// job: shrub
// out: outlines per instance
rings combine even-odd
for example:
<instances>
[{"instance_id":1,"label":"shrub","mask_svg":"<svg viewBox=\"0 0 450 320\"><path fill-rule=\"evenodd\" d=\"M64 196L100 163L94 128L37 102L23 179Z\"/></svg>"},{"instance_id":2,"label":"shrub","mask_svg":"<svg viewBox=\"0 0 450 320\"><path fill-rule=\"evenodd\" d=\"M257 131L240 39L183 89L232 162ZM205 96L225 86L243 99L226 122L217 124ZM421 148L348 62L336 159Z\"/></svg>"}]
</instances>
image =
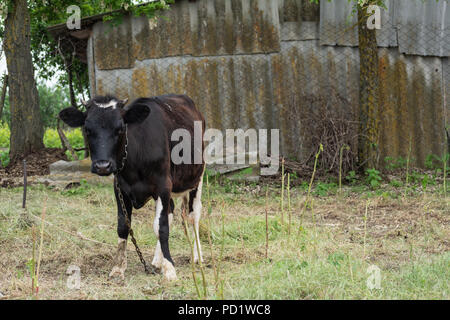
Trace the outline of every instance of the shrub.
<instances>
[{"instance_id":1,"label":"shrub","mask_svg":"<svg viewBox=\"0 0 450 320\"><path fill-rule=\"evenodd\" d=\"M10 133L9 125L5 122L0 122L0 148L5 148L9 149L0 151L0 165L7 166L9 162ZM50 148L62 148L61 140L56 129L48 128L44 134L44 143L45 147ZM82 132L80 128L75 129L66 131L65 134L70 144L74 148L84 148L84 142ZM76 153L80 159L83 157L84 153L82 150ZM67 152L69 159L72 160L71 153Z\"/></svg>"},{"instance_id":2,"label":"shrub","mask_svg":"<svg viewBox=\"0 0 450 320\"><path fill-rule=\"evenodd\" d=\"M374 169L367 169L366 172L367 178L367 183L374 189L380 186L382 179L378 170Z\"/></svg>"},{"instance_id":3,"label":"shrub","mask_svg":"<svg viewBox=\"0 0 450 320\"><path fill-rule=\"evenodd\" d=\"M10 130L8 124L5 122L0 122L0 148L9 148L10 140Z\"/></svg>"},{"instance_id":4,"label":"shrub","mask_svg":"<svg viewBox=\"0 0 450 320\"><path fill-rule=\"evenodd\" d=\"M9 155L9 148L8 150L0 151L0 165L4 167L5 167L9 164L10 160Z\"/></svg>"},{"instance_id":5,"label":"shrub","mask_svg":"<svg viewBox=\"0 0 450 320\"><path fill-rule=\"evenodd\" d=\"M44 143L46 147L51 148L62 148L61 140L60 139L58 133L56 129L47 129L44 135ZM83 136L80 128L75 129L67 131L65 134L70 143L73 148L84 148L84 143Z\"/></svg>"}]
</instances>

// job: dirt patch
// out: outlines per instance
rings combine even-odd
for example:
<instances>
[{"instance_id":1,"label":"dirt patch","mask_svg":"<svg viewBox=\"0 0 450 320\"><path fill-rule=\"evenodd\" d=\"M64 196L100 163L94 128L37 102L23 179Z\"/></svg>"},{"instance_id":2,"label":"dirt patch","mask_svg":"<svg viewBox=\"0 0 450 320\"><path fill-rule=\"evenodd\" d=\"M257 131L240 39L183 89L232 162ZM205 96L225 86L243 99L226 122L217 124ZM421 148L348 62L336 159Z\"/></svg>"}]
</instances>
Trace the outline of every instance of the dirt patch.
<instances>
[{"instance_id":1,"label":"dirt patch","mask_svg":"<svg viewBox=\"0 0 450 320\"><path fill-rule=\"evenodd\" d=\"M52 148L47 148L39 152L34 152L26 157L27 176L42 175L48 175L50 172L49 166L53 163L60 160L68 160L65 154L62 149ZM23 158L10 163L6 168L0 168L0 187L13 187L17 186L17 182L10 178L18 177L22 177L24 175L23 162Z\"/></svg>"}]
</instances>

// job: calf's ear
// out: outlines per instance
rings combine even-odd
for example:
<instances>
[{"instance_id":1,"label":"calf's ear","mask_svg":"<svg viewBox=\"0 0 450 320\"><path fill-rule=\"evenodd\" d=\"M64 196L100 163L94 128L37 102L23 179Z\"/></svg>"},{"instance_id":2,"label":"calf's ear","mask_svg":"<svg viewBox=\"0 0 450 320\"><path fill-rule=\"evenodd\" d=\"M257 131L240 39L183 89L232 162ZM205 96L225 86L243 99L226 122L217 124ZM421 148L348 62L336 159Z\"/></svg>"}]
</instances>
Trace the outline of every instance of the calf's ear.
<instances>
[{"instance_id":1,"label":"calf's ear","mask_svg":"<svg viewBox=\"0 0 450 320\"><path fill-rule=\"evenodd\" d=\"M71 127L75 127L74 128L83 126L85 122L86 115L84 113L77 109L73 107L69 107L59 112L59 118L65 123Z\"/></svg>"},{"instance_id":2,"label":"calf's ear","mask_svg":"<svg viewBox=\"0 0 450 320\"><path fill-rule=\"evenodd\" d=\"M139 123L145 120L150 113L150 109L147 105L141 104L137 104L132 106L127 110L126 111L123 116L124 122L128 124L135 123Z\"/></svg>"}]
</instances>

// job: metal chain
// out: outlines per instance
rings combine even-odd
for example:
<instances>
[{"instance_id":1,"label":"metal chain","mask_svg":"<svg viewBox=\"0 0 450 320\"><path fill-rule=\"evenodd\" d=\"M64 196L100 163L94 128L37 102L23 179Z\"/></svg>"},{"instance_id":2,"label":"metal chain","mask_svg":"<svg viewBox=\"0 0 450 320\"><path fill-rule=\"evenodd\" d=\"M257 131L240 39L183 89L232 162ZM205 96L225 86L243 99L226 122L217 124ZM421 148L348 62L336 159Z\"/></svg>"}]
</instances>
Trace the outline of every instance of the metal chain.
<instances>
[{"instance_id":1,"label":"metal chain","mask_svg":"<svg viewBox=\"0 0 450 320\"><path fill-rule=\"evenodd\" d=\"M117 176L123 169L128 156L128 127L126 123L125 126L125 137L126 141L125 142L124 152L125 154L122 158L121 168L118 169L116 175Z\"/></svg>"},{"instance_id":2,"label":"metal chain","mask_svg":"<svg viewBox=\"0 0 450 320\"><path fill-rule=\"evenodd\" d=\"M121 190L119 186L118 178L118 174L123 170L128 154L127 149L128 145L127 124L125 130L126 141L125 148L125 154L122 160L122 165L115 175L114 180L115 185L118 195L119 200L125 219L125 221L129 230L129 235L131 236L131 240L135 247L136 252L140 260L144 267L145 272L148 274L156 274L154 267L150 270L144 258L142 253L139 248L135 239L133 229L131 228L131 224L129 219L127 210L123 199L123 195Z\"/></svg>"}]
</instances>

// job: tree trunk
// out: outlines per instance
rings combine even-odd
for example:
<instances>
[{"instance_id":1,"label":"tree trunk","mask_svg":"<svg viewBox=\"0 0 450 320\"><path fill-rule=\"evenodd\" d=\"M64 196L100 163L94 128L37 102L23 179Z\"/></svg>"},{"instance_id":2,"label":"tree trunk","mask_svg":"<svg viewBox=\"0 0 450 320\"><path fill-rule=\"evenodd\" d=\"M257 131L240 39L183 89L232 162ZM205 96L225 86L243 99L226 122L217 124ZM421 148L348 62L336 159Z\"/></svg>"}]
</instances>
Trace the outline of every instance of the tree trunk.
<instances>
[{"instance_id":1,"label":"tree trunk","mask_svg":"<svg viewBox=\"0 0 450 320\"><path fill-rule=\"evenodd\" d=\"M38 93L34 77L34 70L32 62L30 38L30 17L26 0L13 0L5 21L4 43L4 47L9 77L9 96L11 120L10 155L11 163L24 157L30 153L44 149L43 138L43 125L40 114Z\"/></svg>"},{"instance_id":2,"label":"tree trunk","mask_svg":"<svg viewBox=\"0 0 450 320\"><path fill-rule=\"evenodd\" d=\"M360 65L360 78L359 82L360 88L360 98L359 102L360 108L359 112L360 116L360 130L358 152L359 162L363 169L368 168L376 168L378 160L378 139L379 135L378 128L378 87L379 83L378 66L378 49L376 37L376 30L367 28L367 22L368 14L366 5L362 8L358 5L358 27L359 43Z\"/></svg>"}]
</instances>

